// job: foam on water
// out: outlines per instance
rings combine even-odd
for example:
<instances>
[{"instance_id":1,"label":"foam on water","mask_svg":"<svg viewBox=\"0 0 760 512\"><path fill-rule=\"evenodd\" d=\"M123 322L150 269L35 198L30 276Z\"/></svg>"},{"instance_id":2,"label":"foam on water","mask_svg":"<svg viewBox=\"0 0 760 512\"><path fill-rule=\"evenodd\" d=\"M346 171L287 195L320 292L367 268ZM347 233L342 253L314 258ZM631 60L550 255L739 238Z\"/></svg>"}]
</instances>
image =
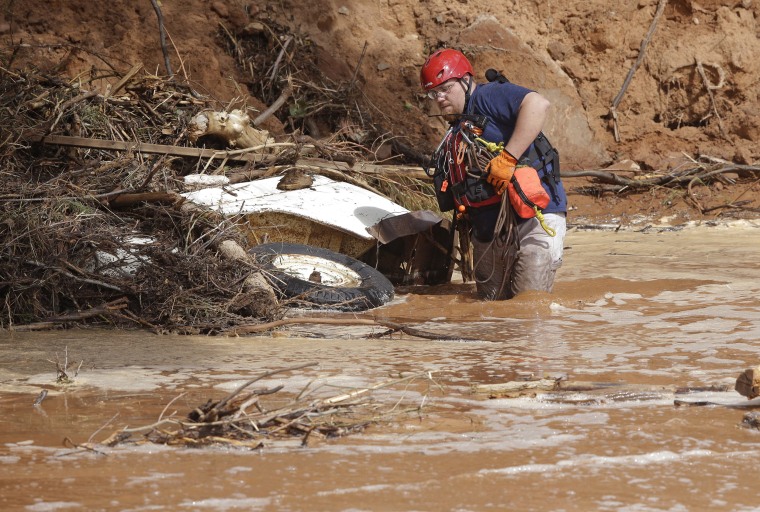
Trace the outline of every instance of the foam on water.
<instances>
[{"instance_id":1,"label":"foam on water","mask_svg":"<svg viewBox=\"0 0 760 512\"><path fill-rule=\"evenodd\" d=\"M720 457L725 457L727 454L718 454L708 450L692 450L681 453L677 453L669 451L662 451L614 457L593 456L583 455L567 460L560 460L553 464L533 464L484 470L480 471L481 475L496 474L541 473L553 471L564 471L570 468L575 469L583 468L593 470L605 470L611 466L647 466L677 462L691 462L697 459ZM752 450L743 452L734 452L729 456L740 458L748 458L752 456Z\"/></svg>"}]
</instances>

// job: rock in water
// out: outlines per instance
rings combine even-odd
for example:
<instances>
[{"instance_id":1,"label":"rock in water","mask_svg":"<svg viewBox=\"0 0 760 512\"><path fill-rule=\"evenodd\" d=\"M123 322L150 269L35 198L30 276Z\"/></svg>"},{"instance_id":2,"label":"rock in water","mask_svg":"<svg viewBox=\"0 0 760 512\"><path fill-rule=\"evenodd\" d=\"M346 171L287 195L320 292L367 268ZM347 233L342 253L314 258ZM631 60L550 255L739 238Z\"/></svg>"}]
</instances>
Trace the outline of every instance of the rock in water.
<instances>
[{"instance_id":1,"label":"rock in water","mask_svg":"<svg viewBox=\"0 0 760 512\"><path fill-rule=\"evenodd\" d=\"M738 377L735 386L735 390L742 395L749 399L753 399L760 396L760 366L750 369L748 369Z\"/></svg>"}]
</instances>

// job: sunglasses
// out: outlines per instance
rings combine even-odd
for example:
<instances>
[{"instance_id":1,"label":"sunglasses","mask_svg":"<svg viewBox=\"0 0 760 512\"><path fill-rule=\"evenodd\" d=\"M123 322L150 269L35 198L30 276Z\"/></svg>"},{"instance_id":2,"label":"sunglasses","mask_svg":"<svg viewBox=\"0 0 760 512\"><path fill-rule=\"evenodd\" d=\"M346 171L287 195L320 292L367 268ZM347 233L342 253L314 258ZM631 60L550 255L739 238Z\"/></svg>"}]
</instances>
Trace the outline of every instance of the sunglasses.
<instances>
[{"instance_id":1,"label":"sunglasses","mask_svg":"<svg viewBox=\"0 0 760 512\"><path fill-rule=\"evenodd\" d=\"M440 89L435 90L431 90L427 92L427 97L434 100L446 96L450 93L452 89L458 82L457 80L441 87Z\"/></svg>"}]
</instances>

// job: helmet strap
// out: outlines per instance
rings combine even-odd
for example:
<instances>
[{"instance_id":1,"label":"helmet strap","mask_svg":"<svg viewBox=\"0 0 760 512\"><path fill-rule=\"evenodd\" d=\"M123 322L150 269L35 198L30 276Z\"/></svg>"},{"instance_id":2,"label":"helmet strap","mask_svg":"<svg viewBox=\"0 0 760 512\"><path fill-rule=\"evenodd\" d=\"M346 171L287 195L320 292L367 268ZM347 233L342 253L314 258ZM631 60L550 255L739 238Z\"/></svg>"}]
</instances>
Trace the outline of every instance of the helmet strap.
<instances>
[{"instance_id":1,"label":"helmet strap","mask_svg":"<svg viewBox=\"0 0 760 512\"><path fill-rule=\"evenodd\" d=\"M473 88L474 80L473 76L471 74L466 78L460 78L459 82L463 89L465 93L465 99L462 113L464 114L468 113L468 108L469 102ZM451 127L452 127L459 122L460 118L456 116L448 122ZM465 81L466 86L461 82Z\"/></svg>"},{"instance_id":2,"label":"helmet strap","mask_svg":"<svg viewBox=\"0 0 760 512\"><path fill-rule=\"evenodd\" d=\"M466 88L463 86L465 93L464 112L467 112L469 102L473 88L474 79L472 75L468 75L466 79Z\"/></svg>"}]
</instances>

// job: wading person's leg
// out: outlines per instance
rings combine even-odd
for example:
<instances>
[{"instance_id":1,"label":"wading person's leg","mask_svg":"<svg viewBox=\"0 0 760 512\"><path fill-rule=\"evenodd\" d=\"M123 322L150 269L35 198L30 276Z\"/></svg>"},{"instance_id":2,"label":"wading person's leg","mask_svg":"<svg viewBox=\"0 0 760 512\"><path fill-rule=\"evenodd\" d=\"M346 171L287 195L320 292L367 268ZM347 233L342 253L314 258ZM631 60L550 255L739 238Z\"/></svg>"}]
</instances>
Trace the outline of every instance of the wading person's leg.
<instances>
[{"instance_id":1,"label":"wading person's leg","mask_svg":"<svg viewBox=\"0 0 760 512\"><path fill-rule=\"evenodd\" d=\"M510 241L504 233L502 236L498 236L489 242L482 242L472 237L474 277L476 281L476 288L478 296L485 300L501 300L508 299L513 296L510 285L511 273L517 254L517 245L514 240Z\"/></svg>"},{"instance_id":2,"label":"wading person's leg","mask_svg":"<svg viewBox=\"0 0 760 512\"><path fill-rule=\"evenodd\" d=\"M546 224L557 232L554 237L549 236L536 218L521 221L518 226L520 243L520 250L513 270L511 290L513 296L523 291L532 290L551 292L553 287L556 272L562 263L564 240L566 232L566 218L564 213L553 214L548 213L544 215Z\"/></svg>"}]
</instances>

